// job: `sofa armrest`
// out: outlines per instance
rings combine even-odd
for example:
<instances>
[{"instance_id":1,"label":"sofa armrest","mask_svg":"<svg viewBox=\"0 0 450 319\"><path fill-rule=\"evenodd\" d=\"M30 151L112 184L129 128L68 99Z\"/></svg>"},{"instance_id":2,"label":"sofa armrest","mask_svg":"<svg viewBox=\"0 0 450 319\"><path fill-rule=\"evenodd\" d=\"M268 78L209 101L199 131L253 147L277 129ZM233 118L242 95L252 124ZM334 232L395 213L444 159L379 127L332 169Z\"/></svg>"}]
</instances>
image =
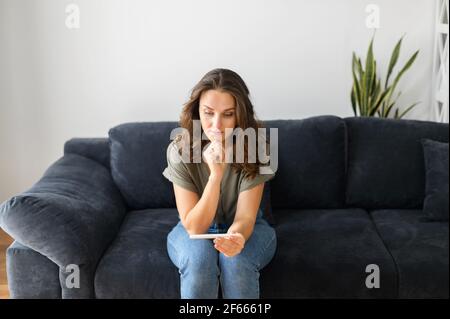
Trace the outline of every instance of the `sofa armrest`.
<instances>
[{"instance_id":1,"label":"sofa armrest","mask_svg":"<svg viewBox=\"0 0 450 319\"><path fill-rule=\"evenodd\" d=\"M71 154L76 154L94 160L98 162L109 169L110 169L110 157L109 138L73 138L65 142L64 147L64 155Z\"/></svg>"},{"instance_id":2,"label":"sofa armrest","mask_svg":"<svg viewBox=\"0 0 450 319\"><path fill-rule=\"evenodd\" d=\"M18 241L47 257L60 267L60 274L64 297L63 277L68 265L74 264L80 267L81 276L81 284L86 285L80 290L67 291L67 297L93 297L93 275L96 265L104 252L117 233L127 209L119 190L117 189L107 168L95 161L85 157L74 154L66 154L48 168L41 179L28 190L3 203L0 207L0 226L14 238Z\"/></svg>"}]
</instances>

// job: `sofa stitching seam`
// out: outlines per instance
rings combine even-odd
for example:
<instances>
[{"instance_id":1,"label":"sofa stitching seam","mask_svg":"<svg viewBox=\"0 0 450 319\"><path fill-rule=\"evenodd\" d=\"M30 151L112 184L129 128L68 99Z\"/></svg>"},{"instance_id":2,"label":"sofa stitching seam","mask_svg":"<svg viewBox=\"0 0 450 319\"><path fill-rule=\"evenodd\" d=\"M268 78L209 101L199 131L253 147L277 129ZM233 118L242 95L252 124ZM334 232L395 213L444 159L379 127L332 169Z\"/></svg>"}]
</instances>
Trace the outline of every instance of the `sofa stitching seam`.
<instances>
[{"instance_id":1,"label":"sofa stitching seam","mask_svg":"<svg viewBox=\"0 0 450 319\"><path fill-rule=\"evenodd\" d=\"M393 262L396 274L396 298L399 299L400 293L400 274L398 266L396 261L390 250L388 248L380 233L379 229L376 224L371 213L368 210L368 215L374 226L374 228L383 245L391 258Z\"/></svg>"}]
</instances>

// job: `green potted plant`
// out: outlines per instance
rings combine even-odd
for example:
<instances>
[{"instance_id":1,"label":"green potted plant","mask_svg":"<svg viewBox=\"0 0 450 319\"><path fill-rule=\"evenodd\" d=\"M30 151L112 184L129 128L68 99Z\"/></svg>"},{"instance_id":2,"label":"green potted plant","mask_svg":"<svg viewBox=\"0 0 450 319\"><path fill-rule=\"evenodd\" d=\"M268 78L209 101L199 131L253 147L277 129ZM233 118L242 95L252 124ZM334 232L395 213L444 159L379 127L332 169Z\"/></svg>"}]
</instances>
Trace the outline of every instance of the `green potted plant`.
<instances>
[{"instance_id":1,"label":"green potted plant","mask_svg":"<svg viewBox=\"0 0 450 319\"><path fill-rule=\"evenodd\" d=\"M395 90L400 79L403 75L411 66L414 62L419 52L419 50L414 53L395 77L392 83L389 82L394 68L399 58L401 45L403 39L403 35L396 45L391 55L387 74L383 87L381 80L378 76L377 71L377 65L373 53L373 46L374 36L371 41L367 53L364 69L360 60L353 51L352 64L353 85L351 92L351 102L355 116L377 116L385 118L389 116L402 92L395 95ZM420 102L416 102L408 107L400 113L398 108L395 109L394 118L400 119L415 106Z\"/></svg>"}]
</instances>

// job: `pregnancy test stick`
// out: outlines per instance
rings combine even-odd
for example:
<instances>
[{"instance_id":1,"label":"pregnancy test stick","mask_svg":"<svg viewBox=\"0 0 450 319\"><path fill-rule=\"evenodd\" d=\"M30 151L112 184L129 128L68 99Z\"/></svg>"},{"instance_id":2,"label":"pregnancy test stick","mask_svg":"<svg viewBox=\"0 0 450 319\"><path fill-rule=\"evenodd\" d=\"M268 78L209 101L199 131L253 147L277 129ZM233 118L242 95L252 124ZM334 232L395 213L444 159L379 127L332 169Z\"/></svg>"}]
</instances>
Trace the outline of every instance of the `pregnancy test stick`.
<instances>
[{"instance_id":1,"label":"pregnancy test stick","mask_svg":"<svg viewBox=\"0 0 450 319\"><path fill-rule=\"evenodd\" d=\"M192 234L194 235L190 235L190 239L214 239L216 238L229 236L229 234Z\"/></svg>"}]
</instances>

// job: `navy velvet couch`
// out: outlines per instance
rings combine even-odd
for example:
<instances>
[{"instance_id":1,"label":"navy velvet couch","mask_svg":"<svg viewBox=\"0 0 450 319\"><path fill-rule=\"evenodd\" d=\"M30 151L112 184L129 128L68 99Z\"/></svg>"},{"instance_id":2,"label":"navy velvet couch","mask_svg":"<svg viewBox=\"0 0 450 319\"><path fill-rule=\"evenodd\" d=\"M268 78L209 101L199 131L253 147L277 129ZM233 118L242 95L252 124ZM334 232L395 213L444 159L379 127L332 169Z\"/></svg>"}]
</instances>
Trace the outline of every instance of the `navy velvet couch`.
<instances>
[{"instance_id":1,"label":"navy velvet couch","mask_svg":"<svg viewBox=\"0 0 450 319\"><path fill-rule=\"evenodd\" d=\"M423 152L420 139L427 138L448 143L449 131L448 124L411 120L402 120L356 117L318 116L300 120L282 120L266 121L265 126L279 129L279 162L276 177L269 182L278 246L274 259L260 273L261 298L449 298L449 222L427 222L422 219L425 177ZM49 167L42 178L28 190L4 202L0 207L0 226L16 240L7 250L7 276L11 298L179 298L179 273L168 257L166 249L166 236L178 220L172 186L161 174L166 165L166 151L171 130L178 125L174 122L143 123L125 123L111 129L108 138L74 138L65 143L63 156ZM371 273L365 269L369 265L377 265L379 270L379 288L367 288L366 279ZM69 265L79 266L79 288L66 285L74 277Z\"/></svg>"}]
</instances>

